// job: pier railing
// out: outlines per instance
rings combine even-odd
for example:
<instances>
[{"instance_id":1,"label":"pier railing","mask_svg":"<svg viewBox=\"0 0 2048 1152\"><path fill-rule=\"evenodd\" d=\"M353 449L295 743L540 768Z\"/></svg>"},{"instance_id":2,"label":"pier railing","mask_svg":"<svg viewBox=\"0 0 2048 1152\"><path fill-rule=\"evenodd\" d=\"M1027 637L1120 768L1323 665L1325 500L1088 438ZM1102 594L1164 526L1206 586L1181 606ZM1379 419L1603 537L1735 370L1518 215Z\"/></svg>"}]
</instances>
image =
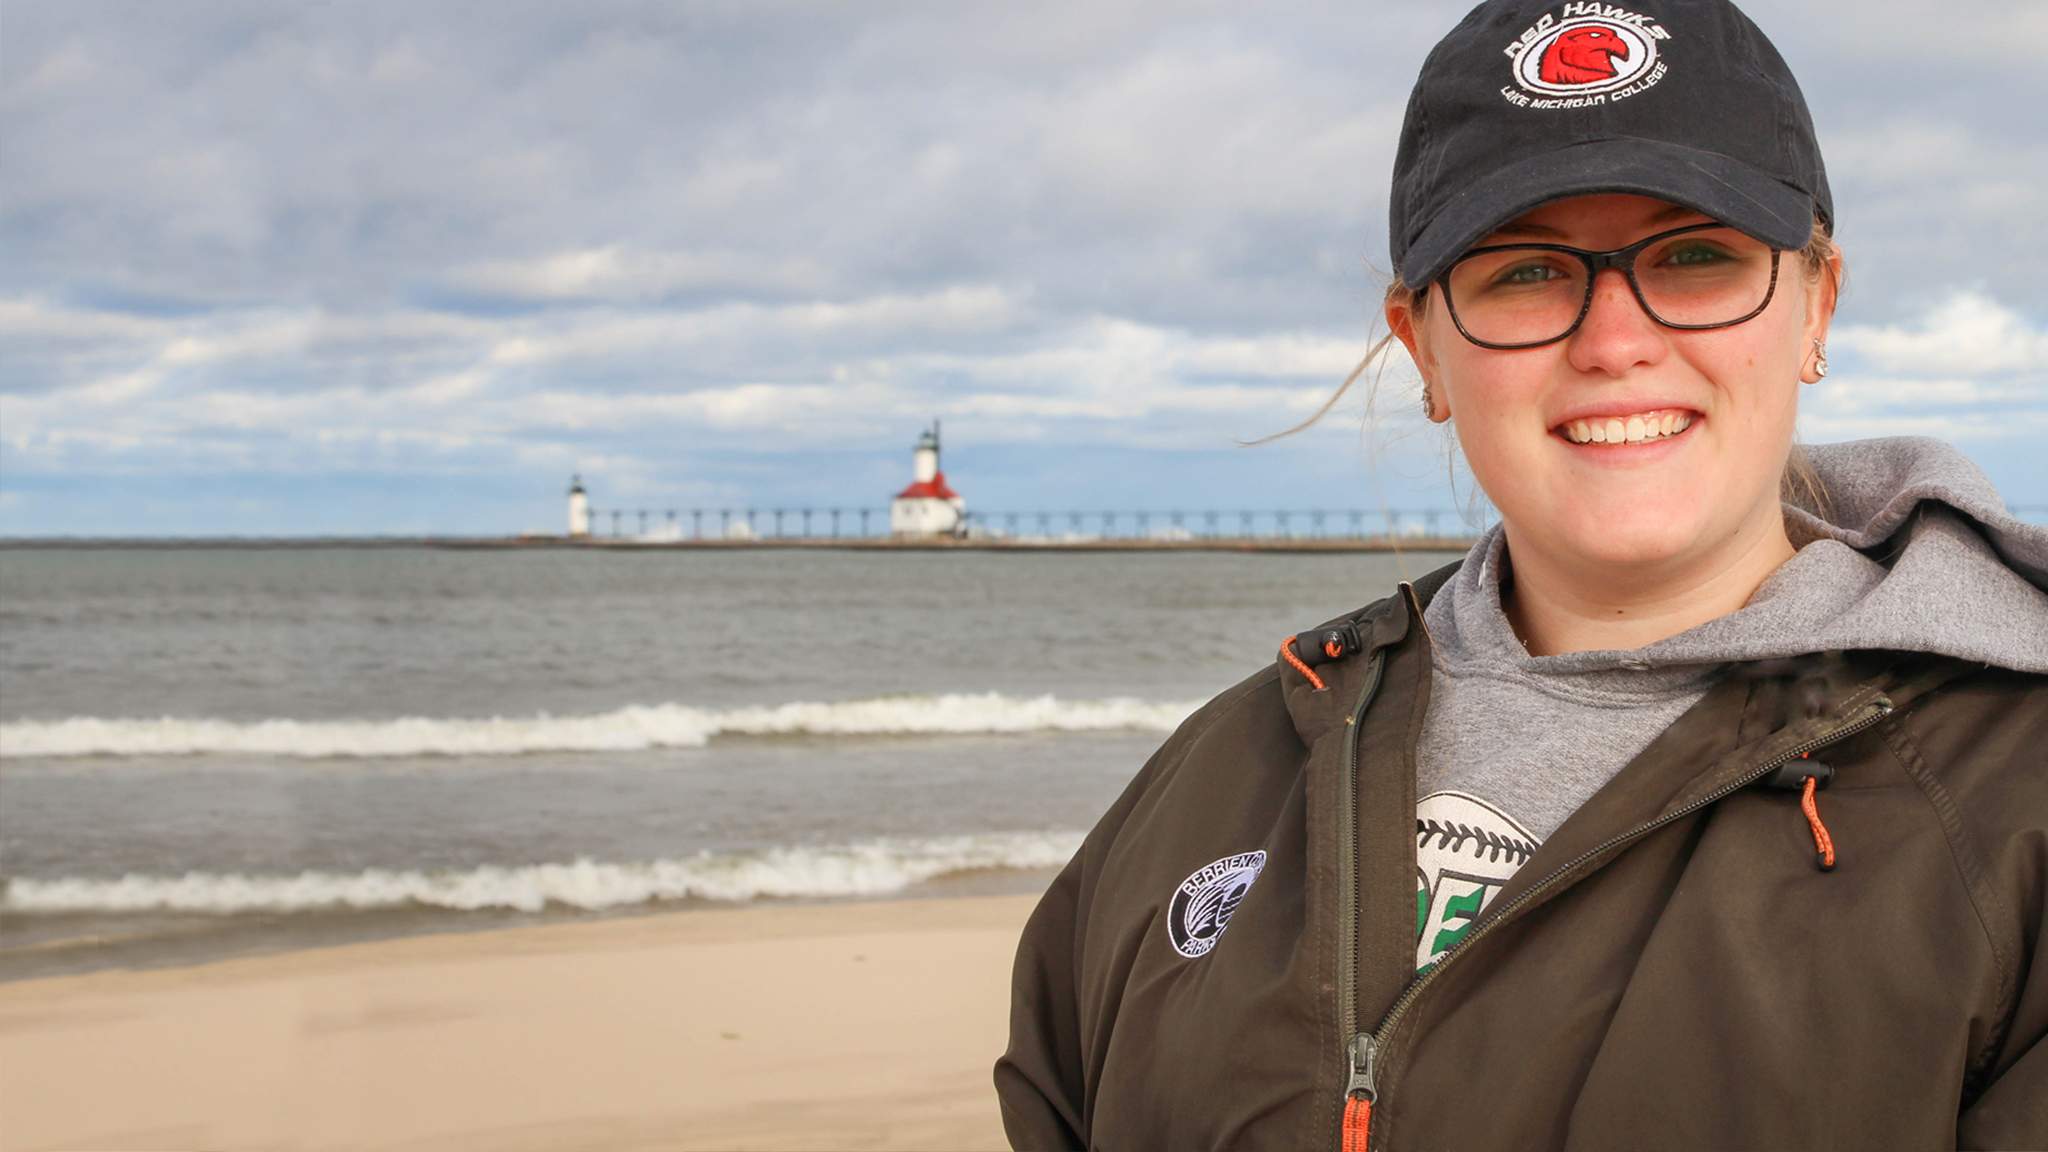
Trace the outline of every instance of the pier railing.
<instances>
[{"instance_id":1,"label":"pier railing","mask_svg":"<svg viewBox=\"0 0 2048 1152\"><path fill-rule=\"evenodd\" d=\"M962 535L979 538L1141 540L1232 538L1382 539L1389 537L1451 538L1475 536L1491 522L1491 516L1477 523L1454 508L1173 509L1155 510L1066 509L969 510ZM714 508L590 509L591 535L596 538L660 540L837 539L888 538L892 532L887 508L822 506L731 506ZM2019 505L2009 511L2028 523L2048 524L2048 505Z\"/></svg>"},{"instance_id":2,"label":"pier railing","mask_svg":"<svg viewBox=\"0 0 2048 1152\"><path fill-rule=\"evenodd\" d=\"M1296 509L1137 509L975 510L967 513L961 535L982 538L1156 540L1215 538L1373 538L1403 536L1438 538L1476 535L1482 528L1450 508L1357 509L1300 508ZM839 539L886 538L892 534L887 508L791 506L737 507L664 509L590 509L593 538L661 540Z\"/></svg>"}]
</instances>

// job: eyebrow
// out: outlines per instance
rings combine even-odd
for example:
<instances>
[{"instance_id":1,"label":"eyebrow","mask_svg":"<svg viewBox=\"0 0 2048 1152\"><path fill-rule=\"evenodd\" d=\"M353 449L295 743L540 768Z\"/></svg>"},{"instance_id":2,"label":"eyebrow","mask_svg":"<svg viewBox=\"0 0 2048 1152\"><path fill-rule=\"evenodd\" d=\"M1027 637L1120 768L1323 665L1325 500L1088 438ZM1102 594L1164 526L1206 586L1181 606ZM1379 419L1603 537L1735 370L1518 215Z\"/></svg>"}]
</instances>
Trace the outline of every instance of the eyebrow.
<instances>
[{"instance_id":1,"label":"eyebrow","mask_svg":"<svg viewBox=\"0 0 2048 1152\"><path fill-rule=\"evenodd\" d=\"M1531 235L1564 239L1565 233L1558 229L1544 225L1519 221L1514 221L1500 227L1491 235ZM1653 225L1690 215L1704 215L1689 207L1673 204L1647 218L1644 224Z\"/></svg>"}]
</instances>

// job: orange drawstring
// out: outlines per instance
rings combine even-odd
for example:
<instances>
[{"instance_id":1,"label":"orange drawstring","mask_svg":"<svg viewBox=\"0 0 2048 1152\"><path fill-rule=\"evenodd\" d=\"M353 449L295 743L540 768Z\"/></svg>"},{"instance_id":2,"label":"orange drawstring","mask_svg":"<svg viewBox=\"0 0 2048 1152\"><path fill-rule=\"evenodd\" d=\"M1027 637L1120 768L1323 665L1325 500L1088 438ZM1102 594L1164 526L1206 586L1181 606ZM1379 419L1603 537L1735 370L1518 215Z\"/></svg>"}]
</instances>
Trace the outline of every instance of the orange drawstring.
<instances>
[{"instance_id":1,"label":"orange drawstring","mask_svg":"<svg viewBox=\"0 0 2048 1152\"><path fill-rule=\"evenodd\" d=\"M1818 867L1824 871L1831 871L1835 866L1835 851L1832 838L1818 814L1816 801L1817 777L1809 774L1802 784L1801 807L1807 819L1816 844ZM1803 753L1801 759L1808 757Z\"/></svg>"},{"instance_id":2,"label":"orange drawstring","mask_svg":"<svg viewBox=\"0 0 2048 1152\"><path fill-rule=\"evenodd\" d=\"M1369 1152L1369 1138L1373 1100L1357 1097L1347 1097L1343 1119L1341 1152Z\"/></svg>"},{"instance_id":3,"label":"orange drawstring","mask_svg":"<svg viewBox=\"0 0 2048 1152\"><path fill-rule=\"evenodd\" d=\"M1281 644L1281 657L1294 668L1319 692L1328 688L1325 682L1309 665L1339 660L1362 649L1362 644L1354 624L1346 622L1330 625L1313 638L1310 645L1305 647L1297 646L1301 637L1299 633L1287 637Z\"/></svg>"},{"instance_id":4,"label":"orange drawstring","mask_svg":"<svg viewBox=\"0 0 2048 1152\"><path fill-rule=\"evenodd\" d=\"M1296 636L1291 635L1282 642L1280 649L1282 657L1308 680L1316 691L1322 691L1326 686L1313 670L1294 653L1293 646ZM1336 642L1332 641L1326 645L1326 650ZM1341 651L1332 653L1333 656L1341 655Z\"/></svg>"}]
</instances>

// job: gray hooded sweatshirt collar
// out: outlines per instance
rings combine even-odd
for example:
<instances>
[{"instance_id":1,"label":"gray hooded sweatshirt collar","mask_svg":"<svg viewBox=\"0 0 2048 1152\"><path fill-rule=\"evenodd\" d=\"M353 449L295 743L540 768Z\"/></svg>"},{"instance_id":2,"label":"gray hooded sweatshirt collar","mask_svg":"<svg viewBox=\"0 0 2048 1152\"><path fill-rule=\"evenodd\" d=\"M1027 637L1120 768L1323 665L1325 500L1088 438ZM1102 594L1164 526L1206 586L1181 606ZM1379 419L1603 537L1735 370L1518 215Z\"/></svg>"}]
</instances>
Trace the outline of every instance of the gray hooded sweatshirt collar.
<instances>
[{"instance_id":1,"label":"gray hooded sweatshirt collar","mask_svg":"<svg viewBox=\"0 0 2048 1152\"><path fill-rule=\"evenodd\" d=\"M1937 653L2023 671L2048 672L2048 529L2015 520L1982 470L1945 442L1925 437L1897 437L1812 446L1805 451L1830 498L1828 514L1791 503L1784 504L1788 534L1797 552L1758 587L1742 609L1641 648L1529 656L1501 610L1500 581L1506 539L1498 523L1485 534L1425 614L1434 641L1541 676L1685 668L1684 675L1636 678L1641 690L1657 694L1697 677L1703 664L1782 657L1833 649L1889 649Z\"/></svg>"},{"instance_id":2,"label":"gray hooded sweatshirt collar","mask_svg":"<svg viewBox=\"0 0 2048 1152\"><path fill-rule=\"evenodd\" d=\"M1418 796L1449 790L1487 804L1539 841L1737 663L1842 649L1887 649L1937 653L2026 672L2048 673L2048 530L2013 518L1987 477L1955 448L1930 438L1904 436L1808 447L1807 456L1830 496L1828 513L1787 503L1787 531L1797 552L1757 588L1743 608L1641 648L1532 656L1523 648L1502 610L1500 578L1507 559L1505 537L1498 524L1483 535L1424 611L1434 659L1431 699L1418 751Z\"/></svg>"}]
</instances>

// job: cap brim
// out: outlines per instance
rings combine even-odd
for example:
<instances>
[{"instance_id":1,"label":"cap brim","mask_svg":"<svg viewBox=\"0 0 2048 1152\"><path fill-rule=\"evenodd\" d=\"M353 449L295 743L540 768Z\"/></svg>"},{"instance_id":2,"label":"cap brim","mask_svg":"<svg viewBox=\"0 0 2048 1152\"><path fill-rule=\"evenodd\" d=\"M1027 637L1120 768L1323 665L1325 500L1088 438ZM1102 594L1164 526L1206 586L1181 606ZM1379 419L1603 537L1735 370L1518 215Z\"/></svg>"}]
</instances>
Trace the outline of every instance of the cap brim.
<instances>
[{"instance_id":1,"label":"cap brim","mask_svg":"<svg viewBox=\"0 0 2048 1152\"><path fill-rule=\"evenodd\" d=\"M1405 286L1416 290L1437 279L1464 250L1519 214L1559 197L1610 192L1653 196L1689 207L1782 249L1802 249L1810 239L1815 210L1812 195L1725 155L1642 138L1615 138L1590 141L1539 155L1494 170L1444 206L1404 253L1399 271Z\"/></svg>"}]
</instances>

